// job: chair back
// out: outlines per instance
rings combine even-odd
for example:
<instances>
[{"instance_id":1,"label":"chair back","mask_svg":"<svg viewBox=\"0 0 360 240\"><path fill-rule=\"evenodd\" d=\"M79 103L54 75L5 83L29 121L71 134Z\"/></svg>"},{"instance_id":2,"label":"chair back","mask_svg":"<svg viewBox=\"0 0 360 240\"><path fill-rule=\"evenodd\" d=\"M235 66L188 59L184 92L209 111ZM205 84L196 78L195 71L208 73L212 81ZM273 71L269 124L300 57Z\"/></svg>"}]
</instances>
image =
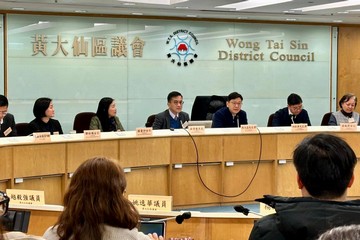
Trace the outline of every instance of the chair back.
<instances>
[{"instance_id":1,"label":"chair back","mask_svg":"<svg viewBox=\"0 0 360 240\"><path fill-rule=\"evenodd\" d=\"M147 122L145 123L145 127L152 127L153 123L154 123L156 114L154 114L150 115L147 119Z\"/></svg>"},{"instance_id":2,"label":"chair back","mask_svg":"<svg viewBox=\"0 0 360 240\"><path fill-rule=\"evenodd\" d=\"M329 112L324 114L321 122L321 126L328 126L329 120L332 113L333 112Z\"/></svg>"},{"instance_id":3,"label":"chair back","mask_svg":"<svg viewBox=\"0 0 360 240\"><path fill-rule=\"evenodd\" d=\"M270 114L270 115L268 119L267 127L272 127L273 126L272 123L275 113L274 113Z\"/></svg>"},{"instance_id":4,"label":"chair back","mask_svg":"<svg viewBox=\"0 0 360 240\"><path fill-rule=\"evenodd\" d=\"M22 123L16 123L15 125L17 132L17 136L27 136L31 134L32 133L29 127L29 123L24 122Z\"/></svg>"},{"instance_id":5,"label":"chair back","mask_svg":"<svg viewBox=\"0 0 360 240\"><path fill-rule=\"evenodd\" d=\"M90 122L92 117L96 115L94 112L80 112L75 116L73 126L73 130L76 130L76 133L83 133L84 130L89 130L89 128Z\"/></svg>"}]
</instances>

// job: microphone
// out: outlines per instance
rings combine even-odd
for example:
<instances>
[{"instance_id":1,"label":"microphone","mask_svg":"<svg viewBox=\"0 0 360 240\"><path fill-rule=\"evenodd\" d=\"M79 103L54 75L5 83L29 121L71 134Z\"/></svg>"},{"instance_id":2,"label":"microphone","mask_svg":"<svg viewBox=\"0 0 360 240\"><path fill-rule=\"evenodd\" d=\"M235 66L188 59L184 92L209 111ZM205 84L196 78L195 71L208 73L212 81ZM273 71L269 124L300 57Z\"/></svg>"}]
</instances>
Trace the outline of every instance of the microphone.
<instances>
[{"instance_id":1,"label":"microphone","mask_svg":"<svg viewBox=\"0 0 360 240\"><path fill-rule=\"evenodd\" d=\"M251 213L258 216L262 217L265 216L261 214L256 212L251 211L247 208L246 208L241 205L237 205L233 207L235 208L233 209L237 212L240 212L247 216L248 216L249 213Z\"/></svg>"},{"instance_id":2,"label":"microphone","mask_svg":"<svg viewBox=\"0 0 360 240\"><path fill-rule=\"evenodd\" d=\"M293 124L295 124L294 121L294 116L295 115L291 114L291 119Z\"/></svg>"},{"instance_id":3,"label":"microphone","mask_svg":"<svg viewBox=\"0 0 360 240\"><path fill-rule=\"evenodd\" d=\"M239 128L240 127L239 120L239 115L236 115L237 121L237 127Z\"/></svg>"},{"instance_id":4,"label":"microphone","mask_svg":"<svg viewBox=\"0 0 360 240\"><path fill-rule=\"evenodd\" d=\"M182 222L186 219L192 218L191 217L191 212L185 212L175 217L170 217L161 219L151 220L146 222L159 222L166 221L170 220L175 219L175 220L178 224L182 224Z\"/></svg>"}]
</instances>

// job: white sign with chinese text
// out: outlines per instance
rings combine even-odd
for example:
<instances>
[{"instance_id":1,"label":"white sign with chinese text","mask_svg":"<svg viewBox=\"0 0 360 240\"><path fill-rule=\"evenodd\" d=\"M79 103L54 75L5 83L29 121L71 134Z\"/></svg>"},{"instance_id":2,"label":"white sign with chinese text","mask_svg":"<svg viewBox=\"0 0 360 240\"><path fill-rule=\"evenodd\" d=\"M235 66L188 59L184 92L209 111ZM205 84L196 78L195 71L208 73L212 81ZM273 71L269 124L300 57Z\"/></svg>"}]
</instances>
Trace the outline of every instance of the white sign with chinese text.
<instances>
[{"instance_id":1,"label":"white sign with chinese text","mask_svg":"<svg viewBox=\"0 0 360 240\"><path fill-rule=\"evenodd\" d=\"M172 210L172 196L152 195L138 195L130 194L129 193L128 198L137 209L139 211L154 211L171 212Z\"/></svg>"},{"instance_id":2,"label":"white sign with chinese text","mask_svg":"<svg viewBox=\"0 0 360 240\"><path fill-rule=\"evenodd\" d=\"M257 133L257 125L255 124L249 124L247 125L241 125L241 132L244 133Z\"/></svg>"},{"instance_id":3,"label":"white sign with chinese text","mask_svg":"<svg viewBox=\"0 0 360 240\"><path fill-rule=\"evenodd\" d=\"M305 123L300 123L296 124L291 124L291 131L298 132L304 132L308 130L308 125Z\"/></svg>"},{"instance_id":4,"label":"white sign with chinese text","mask_svg":"<svg viewBox=\"0 0 360 240\"><path fill-rule=\"evenodd\" d=\"M152 127L145 127L143 128L136 128L136 136L151 136L153 135L153 131Z\"/></svg>"},{"instance_id":5,"label":"white sign with chinese text","mask_svg":"<svg viewBox=\"0 0 360 240\"><path fill-rule=\"evenodd\" d=\"M99 130L84 130L84 139L99 139L101 136L101 131Z\"/></svg>"},{"instance_id":6,"label":"white sign with chinese text","mask_svg":"<svg viewBox=\"0 0 360 240\"><path fill-rule=\"evenodd\" d=\"M44 191L27 190L13 189L7 189L6 192L9 198L10 198L10 202L13 204L33 205L45 205L45 202Z\"/></svg>"},{"instance_id":7,"label":"white sign with chinese text","mask_svg":"<svg viewBox=\"0 0 360 240\"><path fill-rule=\"evenodd\" d=\"M35 142L49 142L51 141L50 132L35 132L37 133L33 133L34 141Z\"/></svg>"},{"instance_id":8,"label":"white sign with chinese text","mask_svg":"<svg viewBox=\"0 0 360 240\"><path fill-rule=\"evenodd\" d=\"M357 131L357 124L356 122L354 123L340 123L340 131Z\"/></svg>"}]
</instances>

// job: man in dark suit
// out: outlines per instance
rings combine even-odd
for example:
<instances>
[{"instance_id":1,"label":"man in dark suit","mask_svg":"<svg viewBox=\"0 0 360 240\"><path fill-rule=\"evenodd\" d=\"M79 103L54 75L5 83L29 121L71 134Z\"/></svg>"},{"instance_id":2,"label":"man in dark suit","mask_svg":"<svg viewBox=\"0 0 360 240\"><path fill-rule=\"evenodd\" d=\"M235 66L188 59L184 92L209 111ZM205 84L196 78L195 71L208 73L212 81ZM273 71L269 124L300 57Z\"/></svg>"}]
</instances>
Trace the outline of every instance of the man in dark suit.
<instances>
[{"instance_id":1,"label":"man in dark suit","mask_svg":"<svg viewBox=\"0 0 360 240\"><path fill-rule=\"evenodd\" d=\"M168 94L167 101L168 109L163 112L159 113L155 116L155 119L153 125L153 129L168 129L172 128L175 129L182 128L184 123L188 121L189 121L189 115L185 112L182 111L183 104L184 104L183 100L183 96L179 92L175 91L173 91Z\"/></svg>"},{"instance_id":2,"label":"man in dark suit","mask_svg":"<svg viewBox=\"0 0 360 240\"><path fill-rule=\"evenodd\" d=\"M273 117L272 126L291 126L291 124L303 123L307 123L309 127L311 124L307 111L303 109L301 97L297 94L293 93L288 96L287 101L288 106L284 108L278 110Z\"/></svg>"},{"instance_id":3,"label":"man in dark suit","mask_svg":"<svg viewBox=\"0 0 360 240\"><path fill-rule=\"evenodd\" d=\"M4 137L17 136L17 132L16 130L14 116L6 111L8 111L8 100L4 95L0 95L0 137Z\"/></svg>"}]
</instances>

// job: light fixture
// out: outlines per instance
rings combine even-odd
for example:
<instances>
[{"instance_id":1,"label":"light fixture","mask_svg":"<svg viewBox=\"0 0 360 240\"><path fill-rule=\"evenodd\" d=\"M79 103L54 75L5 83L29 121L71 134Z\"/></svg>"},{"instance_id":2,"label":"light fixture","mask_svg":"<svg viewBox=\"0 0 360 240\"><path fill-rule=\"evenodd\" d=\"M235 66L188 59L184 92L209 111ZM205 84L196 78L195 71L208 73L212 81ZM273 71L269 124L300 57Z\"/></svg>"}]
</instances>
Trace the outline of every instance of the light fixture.
<instances>
[{"instance_id":1,"label":"light fixture","mask_svg":"<svg viewBox=\"0 0 360 240\"><path fill-rule=\"evenodd\" d=\"M196 18L198 16L196 15L186 15L186 17Z\"/></svg>"},{"instance_id":2,"label":"light fixture","mask_svg":"<svg viewBox=\"0 0 360 240\"><path fill-rule=\"evenodd\" d=\"M166 5L171 5L184 2L186 2L189 0L116 0L120 2L133 3L151 4Z\"/></svg>"},{"instance_id":3,"label":"light fixture","mask_svg":"<svg viewBox=\"0 0 360 240\"><path fill-rule=\"evenodd\" d=\"M132 15L143 15L143 13L137 12L133 12Z\"/></svg>"},{"instance_id":4,"label":"light fixture","mask_svg":"<svg viewBox=\"0 0 360 240\"><path fill-rule=\"evenodd\" d=\"M235 8L237 11L242 10L248 9L265 6L278 4L281 3L290 2L294 0L249 0L247 1L243 1L231 4L216 6L216 8Z\"/></svg>"},{"instance_id":5,"label":"light fixture","mask_svg":"<svg viewBox=\"0 0 360 240\"><path fill-rule=\"evenodd\" d=\"M295 10L299 10L303 12L316 11L321 10L338 8L349 7L353 6L360 5L360 2L357 0L346 0L348 1L343 1L326 4L324 4L312 6L302 8L292 9Z\"/></svg>"},{"instance_id":6,"label":"light fixture","mask_svg":"<svg viewBox=\"0 0 360 240\"><path fill-rule=\"evenodd\" d=\"M297 21L297 19L293 18L287 18L286 21Z\"/></svg>"},{"instance_id":7,"label":"light fixture","mask_svg":"<svg viewBox=\"0 0 360 240\"><path fill-rule=\"evenodd\" d=\"M10 9L13 9L11 10L23 11L26 9L22 7L14 7Z\"/></svg>"},{"instance_id":8,"label":"light fixture","mask_svg":"<svg viewBox=\"0 0 360 240\"><path fill-rule=\"evenodd\" d=\"M80 13L87 13L87 11L85 10L76 10L73 12Z\"/></svg>"}]
</instances>

